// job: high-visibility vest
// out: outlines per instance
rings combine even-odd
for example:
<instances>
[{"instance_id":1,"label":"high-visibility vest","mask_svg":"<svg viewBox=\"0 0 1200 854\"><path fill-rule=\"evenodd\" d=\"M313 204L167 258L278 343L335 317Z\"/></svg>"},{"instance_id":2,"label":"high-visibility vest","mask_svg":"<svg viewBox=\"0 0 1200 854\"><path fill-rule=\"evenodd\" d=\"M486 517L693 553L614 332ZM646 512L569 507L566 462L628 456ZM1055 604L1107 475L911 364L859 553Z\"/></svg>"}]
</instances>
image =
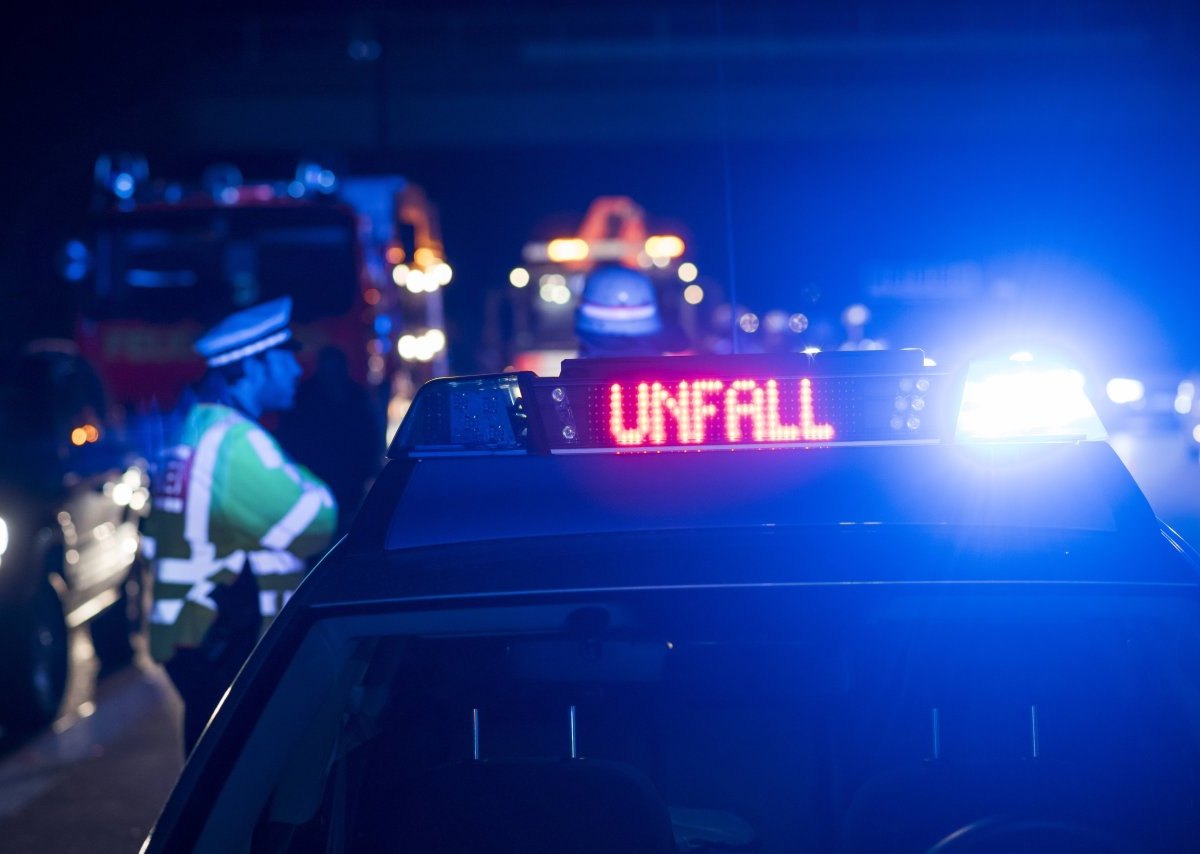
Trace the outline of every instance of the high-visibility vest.
<instances>
[{"instance_id":1,"label":"high-visibility vest","mask_svg":"<svg viewBox=\"0 0 1200 854\"><path fill-rule=\"evenodd\" d=\"M156 467L151 487L151 511L144 524L143 550L155 567L154 602L150 617L150 653L159 662L171 658L176 646L197 646L217 614L211 594L215 585L231 583L245 566L254 571L260 591L260 605L265 627L297 586L305 573L304 559L326 547L336 526L336 504L325 484L303 466L291 461L264 428L234 409L214 402L192 405Z\"/></svg>"}]
</instances>

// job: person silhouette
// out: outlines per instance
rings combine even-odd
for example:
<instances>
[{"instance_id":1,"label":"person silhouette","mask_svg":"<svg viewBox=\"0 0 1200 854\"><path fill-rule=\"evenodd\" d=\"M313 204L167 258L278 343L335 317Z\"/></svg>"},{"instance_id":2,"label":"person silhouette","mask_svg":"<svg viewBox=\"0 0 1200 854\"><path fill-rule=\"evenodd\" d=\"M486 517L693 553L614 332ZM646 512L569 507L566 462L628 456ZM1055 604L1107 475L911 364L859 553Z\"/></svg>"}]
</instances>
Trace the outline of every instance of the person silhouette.
<instances>
[{"instance_id":1,"label":"person silhouette","mask_svg":"<svg viewBox=\"0 0 1200 854\"><path fill-rule=\"evenodd\" d=\"M373 479L380 469L384 460L386 429L383 411L367 389L350 376L346 354L338 347L330 345L318 351L316 371L299 386L295 406L282 414L278 431L279 439L286 451L307 466L328 485L337 502L338 519L335 540L347 531Z\"/></svg>"}]
</instances>

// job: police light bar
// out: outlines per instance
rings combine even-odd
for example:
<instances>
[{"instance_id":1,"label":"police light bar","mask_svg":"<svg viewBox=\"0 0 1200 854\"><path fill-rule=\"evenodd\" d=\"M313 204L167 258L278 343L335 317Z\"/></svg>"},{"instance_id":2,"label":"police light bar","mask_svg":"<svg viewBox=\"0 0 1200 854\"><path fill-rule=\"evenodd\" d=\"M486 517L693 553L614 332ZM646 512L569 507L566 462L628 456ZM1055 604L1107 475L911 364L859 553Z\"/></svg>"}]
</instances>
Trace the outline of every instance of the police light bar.
<instances>
[{"instance_id":1,"label":"police light bar","mask_svg":"<svg viewBox=\"0 0 1200 854\"><path fill-rule=\"evenodd\" d=\"M559 378L540 378L530 373L431 382L422 389L396 439L392 454L535 452L563 453L757 448L858 443L942 441L953 429L951 395L955 387L949 375L925 368L920 350L805 355L566 360Z\"/></svg>"},{"instance_id":2,"label":"police light bar","mask_svg":"<svg viewBox=\"0 0 1200 854\"><path fill-rule=\"evenodd\" d=\"M1107 434L1095 409L1084 390L1084 378L1078 371L1060 366L1042 366L1035 362L972 362L965 378L955 437L959 442L1038 440L1097 440L1106 438Z\"/></svg>"}]
</instances>

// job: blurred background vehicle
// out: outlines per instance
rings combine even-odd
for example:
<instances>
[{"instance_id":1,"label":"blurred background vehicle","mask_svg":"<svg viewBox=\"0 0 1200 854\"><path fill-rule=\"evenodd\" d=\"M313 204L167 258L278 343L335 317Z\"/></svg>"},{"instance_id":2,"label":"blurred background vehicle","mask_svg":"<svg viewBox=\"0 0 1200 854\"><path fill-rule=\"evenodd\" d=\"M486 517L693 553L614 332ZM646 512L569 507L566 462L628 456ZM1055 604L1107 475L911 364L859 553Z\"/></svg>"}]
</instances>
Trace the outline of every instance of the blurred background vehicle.
<instances>
[{"instance_id":1,"label":"blurred background vehicle","mask_svg":"<svg viewBox=\"0 0 1200 854\"><path fill-rule=\"evenodd\" d=\"M305 346L298 356L307 375L315 369L318 351L331 346L342 351L351 379L369 388L382 408L413 385L447 371L441 290L454 276L442 244L437 211L421 187L398 174L349 175L311 159L300 158L292 175L250 180L231 162L208 165L199 180L188 182L152 175L145 156L116 152L96 158L93 215L86 237L68 240L59 254L58 273L75 287L80 307L73 338L102 374L116 402L132 416L170 408L183 388L199 378L202 367L191 348L200 331L235 310L285 295L293 298L297 338Z\"/></svg>"},{"instance_id":2,"label":"blurred background vehicle","mask_svg":"<svg viewBox=\"0 0 1200 854\"><path fill-rule=\"evenodd\" d=\"M143 578L137 526L149 503L145 467L120 438L98 376L71 341L39 340L3 357L0 369L0 725L16 731L47 724L57 713L70 674L69 630L87 624L102 667L109 670L128 661L134 651L130 637L141 629Z\"/></svg>"}]
</instances>

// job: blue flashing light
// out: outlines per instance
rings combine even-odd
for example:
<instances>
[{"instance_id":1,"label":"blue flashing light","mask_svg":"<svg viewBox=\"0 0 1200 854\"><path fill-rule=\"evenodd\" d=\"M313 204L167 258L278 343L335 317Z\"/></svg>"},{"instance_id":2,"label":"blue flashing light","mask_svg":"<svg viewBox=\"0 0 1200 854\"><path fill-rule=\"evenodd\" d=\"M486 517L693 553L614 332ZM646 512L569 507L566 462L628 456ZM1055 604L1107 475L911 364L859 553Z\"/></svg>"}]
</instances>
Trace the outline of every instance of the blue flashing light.
<instances>
[{"instance_id":1,"label":"blue flashing light","mask_svg":"<svg viewBox=\"0 0 1200 854\"><path fill-rule=\"evenodd\" d=\"M136 183L132 175L123 171L115 177L113 181L113 192L119 198L125 200L130 199L133 195L135 189Z\"/></svg>"},{"instance_id":2,"label":"blue flashing light","mask_svg":"<svg viewBox=\"0 0 1200 854\"><path fill-rule=\"evenodd\" d=\"M390 316L384 315L378 315L374 321L374 331L378 337L385 338L390 334L393 328L393 322Z\"/></svg>"},{"instance_id":3,"label":"blue flashing light","mask_svg":"<svg viewBox=\"0 0 1200 854\"><path fill-rule=\"evenodd\" d=\"M425 384L414 400L393 442L389 455L394 458L406 452L427 453L526 453L528 432L519 381L515 374L454 379L437 379Z\"/></svg>"},{"instance_id":4,"label":"blue flashing light","mask_svg":"<svg viewBox=\"0 0 1200 854\"><path fill-rule=\"evenodd\" d=\"M87 274L88 270L88 266L85 262L79 261L70 261L63 269L63 275L68 281L77 282L82 280Z\"/></svg>"},{"instance_id":5,"label":"blue flashing light","mask_svg":"<svg viewBox=\"0 0 1200 854\"><path fill-rule=\"evenodd\" d=\"M1028 439L1103 440L1107 435L1095 409L1084 390L1084 377L1076 370L1058 366L1040 366L1033 362L1015 362L971 363L965 383L955 436L960 441L1024 440Z\"/></svg>"}]
</instances>

